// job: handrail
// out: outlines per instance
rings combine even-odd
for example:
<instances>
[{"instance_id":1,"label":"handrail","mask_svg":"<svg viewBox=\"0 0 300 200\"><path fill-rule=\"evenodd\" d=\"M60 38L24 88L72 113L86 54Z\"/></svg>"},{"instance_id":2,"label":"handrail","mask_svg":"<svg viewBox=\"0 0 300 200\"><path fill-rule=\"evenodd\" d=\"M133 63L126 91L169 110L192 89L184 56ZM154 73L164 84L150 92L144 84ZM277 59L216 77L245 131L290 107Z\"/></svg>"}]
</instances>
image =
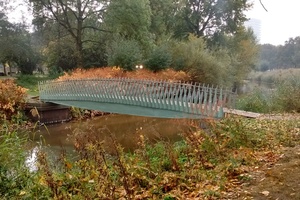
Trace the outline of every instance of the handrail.
<instances>
[{"instance_id":1,"label":"handrail","mask_svg":"<svg viewBox=\"0 0 300 200\"><path fill-rule=\"evenodd\" d=\"M47 102L54 102L72 104L81 104L78 102L91 102L101 104L116 104L141 107L168 111L173 111L177 113L184 113L198 116L215 117L223 117L223 107L232 108L234 105L235 93L229 90L197 83L177 82L171 82L162 80L158 81L154 80L143 80L124 78L100 78L98 79L81 79L58 81L50 81L40 82L39 84L40 100ZM131 114L130 111L126 111L127 113Z\"/></svg>"}]
</instances>

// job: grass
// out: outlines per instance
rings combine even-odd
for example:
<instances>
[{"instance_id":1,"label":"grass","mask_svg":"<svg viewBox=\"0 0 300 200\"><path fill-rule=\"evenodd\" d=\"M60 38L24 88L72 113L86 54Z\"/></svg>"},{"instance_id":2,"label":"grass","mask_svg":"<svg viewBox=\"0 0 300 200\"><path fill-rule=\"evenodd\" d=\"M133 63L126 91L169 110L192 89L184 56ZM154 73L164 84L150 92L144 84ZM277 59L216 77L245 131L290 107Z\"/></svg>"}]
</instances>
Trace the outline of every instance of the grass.
<instances>
[{"instance_id":1,"label":"grass","mask_svg":"<svg viewBox=\"0 0 300 200\"><path fill-rule=\"evenodd\" d=\"M239 96L239 98L237 101L237 108L241 110L263 113L270 113L287 112L291 113L296 112L300 113L300 69L286 69L282 70L275 70L264 72L258 72L252 73L249 77L251 79L264 84L271 84L273 85L272 89L267 89L263 87L258 87L252 91L248 93Z\"/></svg>"},{"instance_id":2,"label":"grass","mask_svg":"<svg viewBox=\"0 0 300 200\"><path fill-rule=\"evenodd\" d=\"M300 78L300 69L296 68L291 68L289 69L280 69L263 72L258 72L260 71L255 72L251 72L248 78L252 80L264 82L269 83L273 83L278 82L291 78L296 78L296 77Z\"/></svg>"},{"instance_id":3,"label":"grass","mask_svg":"<svg viewBox=\"0 0 300 200\"><path fill-rule=\"evenodd\" d=\"M20 86L25 88L28 89L27 93L32 96L37 96L39 94L38 87L38 82L41 81L50 80L50 78L46 76L27 75L26 75L20 75L16 77L16 83Z\"/></svg>"}]
</instances>

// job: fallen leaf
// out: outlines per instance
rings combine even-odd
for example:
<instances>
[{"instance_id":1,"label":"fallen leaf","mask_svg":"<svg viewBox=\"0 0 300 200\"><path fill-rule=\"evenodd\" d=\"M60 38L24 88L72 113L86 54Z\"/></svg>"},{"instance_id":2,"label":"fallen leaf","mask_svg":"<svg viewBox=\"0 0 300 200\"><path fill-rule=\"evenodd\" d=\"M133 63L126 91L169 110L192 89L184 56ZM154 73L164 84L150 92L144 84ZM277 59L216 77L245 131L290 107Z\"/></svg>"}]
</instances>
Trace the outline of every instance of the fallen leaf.
<instances>
[{"instance_id":1,"label":"fallen leaf","mask_svg":"<svg viewBox=\"0 0 300 200\"><path fill-rule=\"evenodd\" d=\"M264 191L260 193L263 194L265 196L269 196L270 192L268 191Z\"/></svg>"}]
</instances>

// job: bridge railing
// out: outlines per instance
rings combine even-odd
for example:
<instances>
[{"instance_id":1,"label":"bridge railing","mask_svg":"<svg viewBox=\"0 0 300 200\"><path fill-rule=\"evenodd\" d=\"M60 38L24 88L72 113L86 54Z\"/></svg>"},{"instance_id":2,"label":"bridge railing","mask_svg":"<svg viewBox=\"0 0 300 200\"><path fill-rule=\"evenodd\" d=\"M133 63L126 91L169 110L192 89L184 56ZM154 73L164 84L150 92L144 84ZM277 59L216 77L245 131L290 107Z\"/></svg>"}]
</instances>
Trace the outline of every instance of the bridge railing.
<instances>
[{"instance_id":1,"label":"bridge railing","mask_svg":"<svg viewBox=\"0 0 300 200\"><path fill-rule=\"evenodd\" d=\"M202 84L196 83L175 82L150 80L140 80L124 78L100 78L98 79L83 79L59 81L52 81L40 82L39 85L40 99L45 102L70 101L86 101L102 103L119 104L143 107L148 108L175 111L194 115L216 117L223 117L223 107L231 108L234 107L235 101L235 93L229 90Z\"/></svg>"}]
</instances>

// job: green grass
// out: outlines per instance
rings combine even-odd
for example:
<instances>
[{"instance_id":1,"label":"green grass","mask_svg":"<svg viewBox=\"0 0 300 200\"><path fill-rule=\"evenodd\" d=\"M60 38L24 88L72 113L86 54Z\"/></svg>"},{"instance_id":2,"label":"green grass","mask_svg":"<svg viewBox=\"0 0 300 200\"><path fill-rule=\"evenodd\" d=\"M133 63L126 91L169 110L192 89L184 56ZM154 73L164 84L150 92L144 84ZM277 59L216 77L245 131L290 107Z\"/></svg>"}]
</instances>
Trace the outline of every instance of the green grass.
<instances>
[{"instance_id":1,"label":"green grass","mask_svg":"<svg viewBox=\"0 0 300 200\"><path fill-rule=\"evenodd\" d=\"M33 75L21 75L16 77L16 83L20 86L25 88L29 90L27 92L29 95L36 96L39 94L38 89L38 82L41 81L49 80L52 79L46 76L40 77Z\"/></svg>"}]
</instances>

